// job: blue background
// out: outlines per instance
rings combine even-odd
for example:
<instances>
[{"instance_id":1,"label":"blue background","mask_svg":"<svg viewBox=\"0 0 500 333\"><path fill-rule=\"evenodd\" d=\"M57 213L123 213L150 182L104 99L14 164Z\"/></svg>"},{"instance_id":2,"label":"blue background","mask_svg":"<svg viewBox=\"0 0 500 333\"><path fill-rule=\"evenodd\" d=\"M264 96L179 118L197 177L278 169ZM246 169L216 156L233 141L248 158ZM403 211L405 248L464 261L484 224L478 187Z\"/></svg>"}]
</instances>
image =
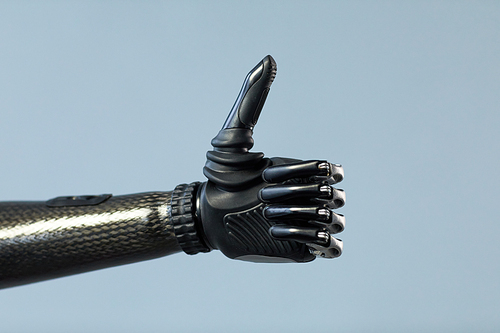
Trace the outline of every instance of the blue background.
<instances>
[{"instance_id":1,"label":"blue background","mask_svg":"<svg viewBox=\"0 0 500 333\"><path fill-rule=\"evenodd\" d=\"M193 1L159 2L1 2L0 7L0 200L42 200L61 195L112 193L116 195L155 190L172 190L178 183L202 180L206 152L229 112L247 72L268 53L278 62L278 74L254 134L255 150L268 155L327 160L344 165L347 205L338 211L347 217L343 256L334 260L317 260L309 264L255 264L228 260L220 252L190 256L182 254L0 291L0 326L2 332L314 332L498 332L500 328L499 200L500 173L500 4L494 1L364 2Z\"/></svg>"}]
</instances>

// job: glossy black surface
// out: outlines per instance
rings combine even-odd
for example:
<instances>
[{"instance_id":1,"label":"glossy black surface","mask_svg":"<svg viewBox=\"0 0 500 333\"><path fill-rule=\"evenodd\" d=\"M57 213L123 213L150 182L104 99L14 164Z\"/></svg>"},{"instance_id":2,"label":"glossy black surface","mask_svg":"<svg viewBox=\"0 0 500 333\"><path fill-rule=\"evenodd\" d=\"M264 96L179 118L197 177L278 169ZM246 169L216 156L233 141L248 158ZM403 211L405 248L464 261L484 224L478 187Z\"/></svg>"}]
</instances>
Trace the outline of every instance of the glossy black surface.
<instances>
[{"instance_id":1,"label":"glossy black surface","mask_svg":"<svg viewBox=\"0 0 500 333\"><path fill-rule=\"evenodd\" d=\"M170 216L171 192L152 192L112 197L97 205L79 206L47 207L46 202L0 202L0 288L12 286L128 263L154 258L181 251L175 236Z\"/></svg>"},{"instance_id":2,"label":"glossy black surface","mask_svg":"<svg viewBox=\"0 0 500 333\"><path fill-rule=\"evenodd\" d=\"M330 258L340 255L342 250L342 242L331 237L331 233L342 231L344 227L343 221L339 222L333 220L334 213L330 209L338 208L343 205L345 196L342 191L329 186L343 179L342 167L320 160L304 161L286 158L264 158L264 154L249 151L253 146L253 130L276 74L277 66L272 56L267 56L249 72L244 81L241 91L222 128L212 141L213 151L207 152L207 161L203 171L209 181L200 187L197 211L202 228L200 233L210 248L218 249L230 258L262 262L308 262L319 256Z\"/></svg>"}]
</instances>

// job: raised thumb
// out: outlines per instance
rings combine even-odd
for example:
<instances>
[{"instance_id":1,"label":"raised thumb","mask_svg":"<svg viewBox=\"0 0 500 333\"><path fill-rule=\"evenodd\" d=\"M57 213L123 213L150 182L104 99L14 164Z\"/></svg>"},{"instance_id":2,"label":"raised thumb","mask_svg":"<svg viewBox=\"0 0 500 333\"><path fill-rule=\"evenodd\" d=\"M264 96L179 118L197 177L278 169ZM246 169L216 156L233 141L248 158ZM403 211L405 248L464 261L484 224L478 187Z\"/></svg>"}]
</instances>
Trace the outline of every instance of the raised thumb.
<instances>
[{"instance_id":1,"label":"raised thumb","mask_svg":"<svg viewBox=\"0 0 500 333\"><path fill-rule=\"evenodd\" d=\"M211 142L215 150L223 151L242 152L248 151L253 145L253 138L252 140L253 129L258 120L272 83L276 75L277 67L276 63L272 57L268 55L260 62L247 74L239 94L222 128L218 134Z\"/></svg>"}]
</instances>

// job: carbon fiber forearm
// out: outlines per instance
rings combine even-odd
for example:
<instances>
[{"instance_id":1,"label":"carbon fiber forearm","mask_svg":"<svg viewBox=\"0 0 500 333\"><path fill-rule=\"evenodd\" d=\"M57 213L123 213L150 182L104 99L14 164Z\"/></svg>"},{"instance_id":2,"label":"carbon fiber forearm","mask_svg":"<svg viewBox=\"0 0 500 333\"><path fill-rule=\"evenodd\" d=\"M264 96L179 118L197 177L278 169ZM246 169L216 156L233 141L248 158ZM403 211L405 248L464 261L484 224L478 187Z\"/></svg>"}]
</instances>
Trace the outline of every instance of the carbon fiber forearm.
<instances>
[{"instance_id":1,"label":"carbon fiber forearm","mask_svg":"<svg viewBox=\"0 0 500 333\"><path fill-rule=\"evenodd\" d=\"M8 287L87 271L159 257L181 251L175 235L170 215L171 203L171 192L152 192L112 197L97 205L49 207L46 202L0 202L0 288Z\"/></svg>"}]
</instances>

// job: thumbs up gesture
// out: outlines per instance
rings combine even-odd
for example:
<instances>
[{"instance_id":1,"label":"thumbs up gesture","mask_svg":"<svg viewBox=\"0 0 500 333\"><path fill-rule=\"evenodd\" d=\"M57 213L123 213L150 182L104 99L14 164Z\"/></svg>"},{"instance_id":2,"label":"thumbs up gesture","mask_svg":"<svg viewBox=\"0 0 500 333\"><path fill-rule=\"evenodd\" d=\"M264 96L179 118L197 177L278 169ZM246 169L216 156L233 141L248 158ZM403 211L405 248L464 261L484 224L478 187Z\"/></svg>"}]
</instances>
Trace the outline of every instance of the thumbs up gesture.
<instances>
[{"instance_id":1,"label":"thumbs up gesture","mask_svg":"<svg viewBox=\"0 0 500 333\"><path fill-rule=\"evenodd\" d=\"M287 158L265 158L263 153L250 152L253 142L252 134L277 71L275 60L269 54L248 73L235 103L221 129L212 142L213 150L207 153L207 161L203 171L208 180L197 189L195 229L200 242L207 250L218 249L230 258L258 262L308 262L316 257L333 258L341 256L343 245L342 241L331 236L344 230L345 217L332 211L343 206L345 202L344 191L330 186L343 180L343 170L340 165L321 160L304 161Z\"/></svg>"}]
</instances>

